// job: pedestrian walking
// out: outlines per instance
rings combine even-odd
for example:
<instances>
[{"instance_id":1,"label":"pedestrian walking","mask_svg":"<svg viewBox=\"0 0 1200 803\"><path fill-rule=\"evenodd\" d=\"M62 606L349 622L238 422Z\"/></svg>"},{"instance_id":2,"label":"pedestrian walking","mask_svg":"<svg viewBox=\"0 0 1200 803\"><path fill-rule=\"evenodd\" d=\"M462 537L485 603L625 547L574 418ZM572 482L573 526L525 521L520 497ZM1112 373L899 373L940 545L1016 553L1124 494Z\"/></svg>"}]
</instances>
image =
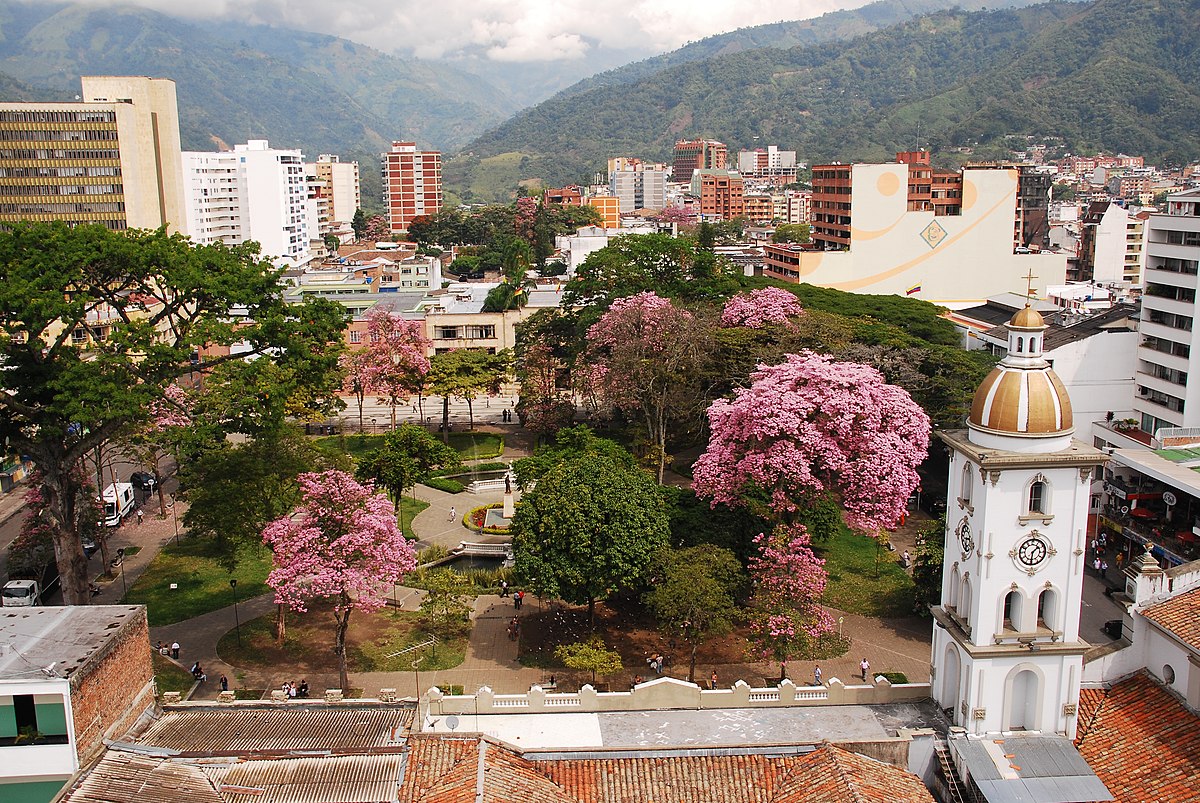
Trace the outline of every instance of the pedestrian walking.
<instances>
[{"instance_id":1,"label":"pedestrian walking","mask_svg":"<svg viewBox=\"0 0 1200 803\"><path fill-rule=\"evenodd\" d=\"M787 667L786 660L780 660L780 682L787 678Z\"/></svg>"},{"instance_id":2,"label":"pedestrian walking","mask_svg":"<svg viewBox=\"0 0 1200 803\"><path fill-rule=\"evenodd\" d=\"M507 598L509 594L509 586L506 580L501 580L499 585L500 591L499 596L503 598Z\"/></svg>"},{"instance_id":3,"label":"pedestrian walking","mask_svg":"<svg viewBox=\"0 0 1200 803\"><path fill-rule=\"evenodd\" d=\"M452 506L449 511L448 520L452 522L457 518L456 511L456 507Z\"/></svg>"},{"instance_id":4,"label":"pedestrian walking","mask_svg":"<svg viewBox=\"0 0 1200 803\"><path fill-rule=\"evenodd\" d=\"M143 509L139 507L136 511L137 524L140 525L143 523L144 515Z\"/></svg>"},{"instance_id":5,"label":"pedestrian walking","mask_svg":"<svg viewBox=\"0 0 1200 803\"><path fill-rule=\"evenodd\" d=\"M1101 575L1101 558L1097 555L1093 561L1093 568L1097 575Z\"/></svg>"},{"instance_id":6,"label":"pedestrian walking","mask_svg":"<svg viewBox=\"0 0 1200 803\"><path fill-rule=\"evenodd\" d=\"M717 690L718 679L718 675L715 669L711 674L710 683L710 690Z\"/></svg>"},{"instance_id":7,"label":"pedestrian walking","mask_svg":"<svg viewBox=\"0 0 1200 803\"><path fill-rule=\"evenodd\" d=\"M1120 570L1122 566L1124 559L1124 552L1118 552L1115 558L1116 565L1118 570Z\"/></svg>"},{"instance_id":8,"label":"pedestrian walking","mask_svg":"<svg viewBox=\"0 0 1200 803\"><path fill-rule=\"evenodd\" d=\"M179 657L181 646L176 640L170 645L171 654L171 658L177 660Z\"/></svg>"},{"instance_id":9,"label":"pedestrian walking","mask_svg":"<svg viewBox=\"0 0 1200 803\"><path fill-rule=\"evenodd\" d=\"M222 674L219 679L219 685L222 692L228 691L228 679L226 675Z\"/></svg>"},{"instance_id":10,"label":"pedestrian walking","mask_svg":"<svg viewBox=\"0 0 1200 803\"><path fill-rule=\"evenodd\" d=\"M823 685L822 680L822 671L819 665L814 665L814 685L820 686Z\"/></svg>"},{"instance_id":11,"label":"pedestrian walking","mask_svg":"<svg viewBox=\"0 0 1200 803\"><path fill-rule=\"evenodd\" d=\"M863 680L866 681L868 674L870 670L870 666L868 661L865 657L861 660L860 665L861 675Z\"/></svg>"},{"instance_id":12,"label":"pedestrian walking","mask_svg":"<svg viewBox=\"0 0 1200 803\"><path fill-rule=\"evenodd\" d=\"M1106 559L1101 559L1100 564L1100 569L1102 576L1106 577L1109 569L1109 565Z\"/></svg>"},{"instance_id":13,"label":"pedestrian walking","mask_svg":"<svg viewBox=\"0 0 1200 803\"><path fill-rule=\"evenodd\" d=\"M524 590L517 590L513 596L514 604L514 608L518 610L522 608L524 595Z\"/></svg>"}]
</instances>

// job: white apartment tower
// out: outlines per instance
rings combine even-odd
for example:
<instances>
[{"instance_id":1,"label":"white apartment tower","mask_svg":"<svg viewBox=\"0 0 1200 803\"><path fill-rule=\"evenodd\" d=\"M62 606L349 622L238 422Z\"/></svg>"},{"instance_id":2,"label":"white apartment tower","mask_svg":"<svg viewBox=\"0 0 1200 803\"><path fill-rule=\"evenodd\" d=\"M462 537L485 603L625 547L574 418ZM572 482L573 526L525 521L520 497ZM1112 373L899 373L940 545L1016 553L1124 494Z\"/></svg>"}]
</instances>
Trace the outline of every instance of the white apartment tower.
<instances>
[{"instance_id":1,"label":"white apartment tower","mask_svg":"<svg viewBox=\"0 0 1200 803\"><path fill-rule=\"evenodd\" d=\"M1090 645L1078 638L1092 472L1105 461L1104 453L1073 438L1072 408L1067 392L1043 355L1044 321L1039 313L1027 306L1010 320L1008 354L976 390L966 429L939 435L951 449L941 602L933 608L932 695L955 723L974 735L1021 730L1071 736L1075 735L1083 655Z\"/></svg>"},{"instance_id":2,"label":"white apartment tower","mask_svg":"<svg viewBox=\"0 0 1200 803\"><path fill-rule=\"evenodd\" d=\"M313 207L309 202L302 151L272 149L266 140L252 140L229 151L217 153L184 152L187 218L191 236L196 243L223 242L230 245L252 240L260 243L262 256L282 266L300 266L311 260L309 237L318 237L318 222L310 218Z\"/></svg>"},{"instance_id":3,"label":"white apartment tower","mask_svg":"<svg viewBox=\"0 0 1200 803\"><path fill-rule=\"evenodd\" d=\"M1196 296L1200 263L1200 189L1168 196L1166 214L1152 214L1147 222L1145 250L1144 291L1139 331L1142 337L1139 348L1133 408L1140 418L1142 430L1152 434L1160 428L1200 426L1200 393L1192 394L1188 379L1200 369L1191 367L1198 344Z\"/></svg>"}]
</instances>

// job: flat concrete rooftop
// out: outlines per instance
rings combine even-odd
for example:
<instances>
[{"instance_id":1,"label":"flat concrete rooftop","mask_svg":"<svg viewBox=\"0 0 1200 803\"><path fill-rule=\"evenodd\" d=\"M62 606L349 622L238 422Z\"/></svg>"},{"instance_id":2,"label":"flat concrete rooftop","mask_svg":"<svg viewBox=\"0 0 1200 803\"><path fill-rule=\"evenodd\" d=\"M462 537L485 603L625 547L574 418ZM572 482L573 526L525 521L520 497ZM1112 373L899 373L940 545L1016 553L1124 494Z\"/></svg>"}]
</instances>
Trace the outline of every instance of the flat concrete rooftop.
<instances>
[{"instance_id":1,"label":"flat concrete rooftop","mask_svg":"<svg viewBox=\"0 0 1200 803\"><path fill-rule=\"evenodd\" d=\"M144 614L142 606L114 605L91 605L87 606L0 608L0 679L41 679L49 676L68 677L128 624ZM55 664L52 675L41 670Z\"/></svg>"},{"instance_id":2,"label":"flat concrete rooftop","mask_svg":"<svg viewBox=\"0 0 1200 803\"><path fill-rule=\"evenodd\" d=\"M818 706L775 708L519 714L438 716L425 721L423 731L437 733L480 732L525 749L667 747L784 744L817 744L826 740L834 742L872 741L896 736L901 728L944 728L944 723L932 701L882 705Z\"/></svg>"}]
</instances>

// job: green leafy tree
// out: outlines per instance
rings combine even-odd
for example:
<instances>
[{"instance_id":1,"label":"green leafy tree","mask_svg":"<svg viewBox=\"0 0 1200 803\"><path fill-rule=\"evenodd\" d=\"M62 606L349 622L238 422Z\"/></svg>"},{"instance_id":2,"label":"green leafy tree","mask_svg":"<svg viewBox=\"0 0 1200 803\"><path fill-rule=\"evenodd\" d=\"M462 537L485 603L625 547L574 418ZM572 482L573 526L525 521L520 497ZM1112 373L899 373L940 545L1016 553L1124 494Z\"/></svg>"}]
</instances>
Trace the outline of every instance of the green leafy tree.
<instances>
[{"instance_id":1,"label":"green leafy tree","mask_svg":"<svg viewBox=\"0 0 1200 803\"><path fill-rule=\"evenodd\" d=\"M565 666L572 669L591 672L591 683L595 685L597 674L608 675L623 670L623 665L619 653L608 649L599 636L594 636L587 641L558 646L555 651L556 658Z\"/></svg>"},{"instance_id":2,"label":"green leafy tree","mask_svg":"<svg viewBox=\"0 0 1200 803\"><path fill-rule=\"evenodd\" d=\"M576 425L558 430L552 443L541 445L532 456L516 460L512 465L519 487L530 487L553 469L572 459L588 456L604 457L624 470L635 471L637 467L634 456L620 444L615 441L597 436L587 425Z\"/></svg>"},{"instance_id":3,"label":"green leafy tree","mask_svg":"<svg viewBox=\"0 0 1200 803\"><path fill-rule=\"evenodd\" d=\"M427 593L420 606L419 616L423 628L432 635L444 639L450 639L463 634L470 626L469 618L471 611L471 585L463 575L450 569L434 569L426 572L422 584Z\"/></svg>"},{"instance_id":4,"label":"green leafy tree","mask_svg":"<svg viewBox=\"0 0 1200 803\"><path fill-rule=\"evenodd\" d=\"M595 602L618 590L635 587L648 571L654 555L668 543L668 525L663 501L652 478L642 470L625 468L602 456L585 456L566 461L543 476L518 506L512 525L516 573L540 596L556 597L574 604L588 604L589 621L594 625Z\"/></svg>"},{"instance_id":5,"label":"green leafy tree","mask_svg":"<svg viewBox=\"0 0 1200 803\"><path fill-rule=\"evenodd\" d=\"M366 214L362 208L357 208L353 216L351 225L355 235L356 239L360 239L364 238L366 232L368 219Z\"/></svg>"},{"instance_id":6,"label":"green leafy tree","mask_svg":"<svg viewBox=\"0 0 1200 803\"><path fill-rule=\"evenodd\" d=\"M191 536L212 538L222 547L219 552L222 563L232 570L246 550L260 548L262 528L296 508L301 498L297 477L302 473L347 467L348 457L322 450L292 427L239 443L222 440L217 446L200 454L198 458L181 464L180 486L190 503L181 520Z\"/></svg>"},{"instance_id":7,"label":"green leafy tree","mask_svg":"<svg viewBox=\"0 0 1200 803\"><path fill-rule=\"evenodd\" d=\"M461 464L460 455L456 450L443 443L423 428L409 423L405 423L385 434L381 447L368 453L360 459L356 472L357 479L374 481L376 485L387 490L398 508L404 491L429 478L434 470L454 468Z\"/></svg>"},{"instance_id":8,"label":"green leafy tree","mask_svg":"<svg viewBox=\"0 0 1200 803\"><path fill-rule=\"evenodd\" d=\"M922 616L928 616L931 606L939 604L941 596L944 561L944 547L945 521L944 516L920 526L917 534L915 552L913 556L914 612Z\"/></svg>"},{"instance_id":9,"label":"green leafy tree","mask_svg":"<svg viewBox=\"0 0 1200 803\"><path fill-rule=\"evenodd\" d=\"M772 235L772 243L806 243L810 241L810 227L808 223L801 223L799 224L779 224Z\"/></svg>"},{"instance_id":10,"label":"green leafy tree","mask_svg":"<svg viewBox=\"0 0 1200 803\"><path fill-rule=\"evenodd\" d=\"M700 546L666 552L662 557L658 575L654 578L653 587L642 599L663 630L672 635L678 634L682 641L690 646L689 682L694 682L697 651L700 645L713 638L727 634L731 631L736 613L734 597L744 580L739 562L731 551L710 546Z\"/></svg>"},{"instance_id":11,"label":"green leafy tree","mask_svg":"<svg viewBox=\"0 0 1200 803\"><path fill-rule=\"evenodd\" d=\"M337 235L331 233L324 235L323 240L324 244L329 253L334 256L337 256L341 242Z\"/></svg>"},{"instance_id":12,"label":"green leafy tree","mask_svg":"<svg viewBox=\"0 0 1200 803\"><path fill-rule=\"evenodd\" d=\"M331 357L335 366L345 317L341 307L322 300L291 307L284 303L279 271L258 258L257 244L195 246L184 237L159 231L111 232L100 225L19 224L0 235L0 360L8 393L0 394L0 436L14 451L31 456L42 472L41 487L54 532L55 546L67 604L85 604L89 601L87 563L80 545L76 509L79 489L75 469L82 457L144 417L178 378L189 375L203 376L214 397L245 395L246 385L224 386L234 364L264 374L269 364L295 384L275 385L297 390L322 374ZM217 420L232 428L240 424L228 409ZM247 350L230 355L228 346L244 342ZM333 410L336 393L320 403Z\"/></svg>"},{"instance_id":13,"label":"green leafy tree","mask_svg":"<svg viewBox=\"0 0 1200 803\"><path fill-rule=\"evenodd\" d=\"M510 372L512 353L507 349L495 354L475 349L457 349L436 355L430 359L430 370L426 377L425 391L429 394L441 396L443 400L442 422L443 440L448 442L449 424L449 401L451 397L461 398L467 401L471 427L473 431L473 400L486 393L498 393L501 385Z\"/></svg>"}]
</instances>

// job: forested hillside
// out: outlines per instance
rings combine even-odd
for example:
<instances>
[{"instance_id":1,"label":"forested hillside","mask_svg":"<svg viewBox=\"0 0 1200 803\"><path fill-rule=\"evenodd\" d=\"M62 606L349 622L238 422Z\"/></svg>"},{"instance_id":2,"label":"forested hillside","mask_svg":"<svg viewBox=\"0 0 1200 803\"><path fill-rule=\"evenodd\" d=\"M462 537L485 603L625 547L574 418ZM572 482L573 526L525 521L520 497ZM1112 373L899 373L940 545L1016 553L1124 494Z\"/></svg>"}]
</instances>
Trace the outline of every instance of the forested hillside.
<instances>
[{"instance_id":1,"label":"forested hillside","mask_svg":"<svg viewBox=\"0 0 1200 803\"><path fill-rule=\"evenodd\" d=\"M734 149L770 143L797 150L801 160L882 160L919 143L933 150L996 145L1007 135L1059 136L1074 150L1102 148L1144 154L1153 161L1200 159L1200 96L1199 15L1191 0L1101 0L1091 5L1052 3L1020 9L970 13L956 10L935 14L840 44L751 50L668 68L634 82L560 96L524 112L471 144L464 160L446 171L469 181L473 163L503 154L521 154L522 178L537 176L555 183L589 178L613 154L666 159L676 138L700 135L718 138Z\"/></svg>"}]
</instances>

